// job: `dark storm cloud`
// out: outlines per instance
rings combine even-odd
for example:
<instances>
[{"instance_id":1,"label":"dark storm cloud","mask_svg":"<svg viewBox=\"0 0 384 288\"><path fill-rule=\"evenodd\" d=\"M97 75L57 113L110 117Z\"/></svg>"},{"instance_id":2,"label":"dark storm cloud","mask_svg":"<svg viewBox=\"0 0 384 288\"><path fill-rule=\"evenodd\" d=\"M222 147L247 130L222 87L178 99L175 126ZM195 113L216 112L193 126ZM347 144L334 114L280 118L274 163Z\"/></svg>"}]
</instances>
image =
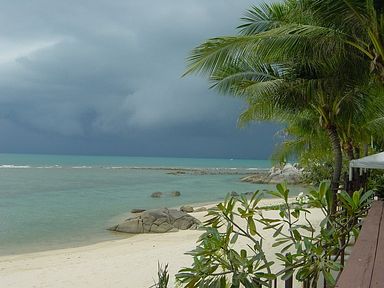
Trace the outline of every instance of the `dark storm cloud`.
<instances>
[{"instance_id":1,"label":"dark storm cloud","mask_svg":"<svg viewBox=\"0 0 384 288\"><path fill-rule=\"evenodd\" d=\"M96 153L195 156L262 157L270 153L274 126L253 125L250 129L236 130L236 119L243 105L240 100L217 95L208 89L209 84L205 79L198 77L179 78L185 68L185 59L192 48L207 38L219 35L233 34L242 14L253 2L245 0L237 1L224 0L132 1L125 0L103 1L60 1L37 0L4 2L0 14L0 132L4 140L0 144L1 152Z\"/></svg>"}]
</instances>

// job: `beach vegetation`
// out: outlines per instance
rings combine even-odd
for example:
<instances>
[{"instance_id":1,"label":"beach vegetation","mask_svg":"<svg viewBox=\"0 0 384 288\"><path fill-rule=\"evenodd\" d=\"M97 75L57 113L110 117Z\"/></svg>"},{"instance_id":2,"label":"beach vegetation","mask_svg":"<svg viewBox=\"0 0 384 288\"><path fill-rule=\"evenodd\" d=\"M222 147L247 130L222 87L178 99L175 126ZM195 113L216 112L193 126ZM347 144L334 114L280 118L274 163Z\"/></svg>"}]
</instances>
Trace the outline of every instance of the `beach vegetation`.
<instances>
[{"instance_id":1,"label":"beach vegetation","mask_svg":"<svg viewBox=\"0 0 384 288\"><path fill-rule=\"evenodd\" d=\"M158 275L157 281L154 282L156 283L149 288L167 288L169 284L169 277L168 264L165 264L163 267L159 262L158 265Z\"/></svg>"},{"instance_id":2,"label":"beach vegetation","mask_svg":"<svg viewBox=\"0 0 384 288\"><path fill-rule=\"evenodd\" d=\"M372 190L375 192L375 196L379 197L380 199L384 199L384 172L381 170L372 170L368 178L367 184L367 188Z\"/></svg>"},{"instance_id":3,"label":"beach vegetation","mask_svg":"<svg viewBox=\"0 0 384 288\"><path fill-rule=\"evenodd\" d=\"M329 210L333 207L333 196L329 182L322 182L318 189L313 189L306 194L301 193L293 203L289 201L290 197L289 189L283 184L278 184L275 190L268 193L282 201L276 217L272 217L260 208L260 202L263 197L263 192L257 190L250 199L243 197L227 197L224 202L217 205L217 209L209 211L204 226L205 231L198 240L198 246L193 251L186 253L193 257L193 263L191 267L181 269L176 276L182 287L273 287L275 280L279 278L284 281L294 277L306 287L316 287L321 276L329 287L333 287L337 274L343 266L341 259L344 255L345 248L350 245L357 236L361 225L359 219L365 216L373 194L369 192L355 191L352 196L345 192L338 193L338 199L341 208L330 218ZM320 223L314 223L310 216L314 208L322 212L322 218ZM265 236L273 239L271 246L264 245ZM275 251L274 255L267 251Z\"/></svg>"}]
</instances>

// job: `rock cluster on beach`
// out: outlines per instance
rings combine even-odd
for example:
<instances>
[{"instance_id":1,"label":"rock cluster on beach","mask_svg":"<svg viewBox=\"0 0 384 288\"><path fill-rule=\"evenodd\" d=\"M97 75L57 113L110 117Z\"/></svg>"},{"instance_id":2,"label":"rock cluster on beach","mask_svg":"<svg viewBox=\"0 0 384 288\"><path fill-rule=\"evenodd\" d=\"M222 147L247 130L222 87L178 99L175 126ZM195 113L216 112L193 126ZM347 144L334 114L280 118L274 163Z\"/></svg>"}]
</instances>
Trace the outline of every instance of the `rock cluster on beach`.
<instances>
[{"instance_id":1,"label":"rock cluster on beach","mask_svg":"<svg viewBox=\"0 0 384 288\"><path fill-rule=\"evenodd\" d=\"M178 197L181 196L181 192L179 191L173 191L168 193L160 192L153 192L151 195L152 198L160 198L166 196L174 197Z\"/></svg>"},{"instance_id":2,"label":"rock cluster on beach","mask_svg":"<svg viewBox=\"0 0 384 288\"><path fill-rule=\"evenodd\" d=\"M226 195L229 195L231 197L239 197L243 196L248 197L252 197L254 193L255 192L245 192L239 193L235 191L231 191L231 192Z\"/></svg>"},{"instance_id":3,"label":"rock cluster on beach","mask_svg":"<svg viewBox=\"0 0 384 288\"><path fill-rule=\"evenodd\" d=\"M298 184L302 182L303 171L294 165L288 163L282 168L273 167L266 173L259 173L248 176L241 178L241 181L254 183L265 184L275 184L283 182L287 182L289 184Z\"/></svg>"},{"instance_id":4,"label":"rock cluster on beach","mask_svg":"<svg viewBox=\"0 0 384 288\"><path fill-rule=\"evenodd\" d=\"M190 213L194 212L194 208L193 207L188 205L185 205L180 207L180 211L188 213Z\"/></svg>"},{"instance_id":5,"label":"rock cluster on beach","mask_svg":"<svg viewBox=\"0 0 384 288\"><path fill-rule=\"evenodd\" d=\"M206 207L197 207L199 208L194 208L194 212L204 212L208 210Z\"/></svg>"},{"instance_id":6,"label":"rock cluster on beach","mask_svg":"<svg viewBox=\"0 0 384 288\"><path fill-rule=\"evenodd\" d=\"M108 229L109 230L113 231L137 234L140 233L159 233L172 232L180 230L185 230L189 229L194 230L198 228L201 223L200 221L185 212L172 209L163 208L161 209L157 209L145 211L140 214L136 217L130 218L119 224Z\"/></svg>"}]
</instances>

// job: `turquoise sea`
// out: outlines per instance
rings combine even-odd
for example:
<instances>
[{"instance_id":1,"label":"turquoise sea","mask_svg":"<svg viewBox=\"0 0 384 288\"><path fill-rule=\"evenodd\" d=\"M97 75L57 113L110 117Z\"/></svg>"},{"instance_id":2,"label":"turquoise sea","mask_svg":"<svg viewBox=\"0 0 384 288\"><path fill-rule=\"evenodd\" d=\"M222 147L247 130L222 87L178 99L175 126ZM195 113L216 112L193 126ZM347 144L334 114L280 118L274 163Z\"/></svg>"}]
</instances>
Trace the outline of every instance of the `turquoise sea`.
<instances>
[{"instance_id":1,"label":"turquoise sea","mask_svg":"<svg viewBox=\"0 0 384 288\"><path fill-rule=\"evenodd\" d=\"M106 240L128 237L128 235L110 232L105 229L124 219L132 208L174 207L184 204L217 201L223 199L228 192L235 191L239 193L263 189L272 189L273 185L259 185L240 182L240 177L257 169L269 169L272 162L265 160L207 159L91 156L35 155L9 154L0 154L0 255L5 255L85 245ZM158 191L167 193L176 190L181 192L181 197L150 198L151 193ZM173 175L171 168L187 168L186 174Z\"/></svg>"}]
</instances>

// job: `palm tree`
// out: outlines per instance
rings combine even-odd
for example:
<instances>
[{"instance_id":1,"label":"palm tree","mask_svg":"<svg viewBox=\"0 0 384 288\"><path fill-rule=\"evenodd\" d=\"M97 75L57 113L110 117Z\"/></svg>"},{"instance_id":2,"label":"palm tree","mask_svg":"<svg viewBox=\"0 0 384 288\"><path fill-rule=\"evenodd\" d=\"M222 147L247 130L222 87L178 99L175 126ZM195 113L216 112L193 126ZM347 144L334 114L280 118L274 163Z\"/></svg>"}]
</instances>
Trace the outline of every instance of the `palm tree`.
<instances>
[{"instance_id":1,"label":"palm tree","mask_svg":"<svg viewBox=\"0 0 384 288\"><path fill-rule=\"evenodd\" d=\"M369 83L371 69L381 78L381 57L377 50L381 45L372 27L379 31L383 21L379 19L376 26L371 26L366 34L366 27L360 21L359 29L348 25L350 18L342 16L333 21L324 17L326 10L319 0L287 0L284 2L254 7L249 11L244 19L246 23L240 26L240 35L236 36L211 39L194 49L190 57L186 74L195 73L207 73L215 88L224 93L230 93L245 99L249 106L249 120L254 119L263 120L278 119L288 121L290 117L304 113L317 114L319 126L328 134L334 156L333 191L337 191L342 167L342 140L345 135L340 131L349 115L353 115L357 106L349 105L354 103L356 86ZM345 12L347 8L361 14L370 7L370 1L357 12L349 5L350 1L335 0ZM357 46L368 45L365 49L377 54L373 60ZM379 9L373 13L370 9L370 14L366 13L364 17L377 17ZM368 41L375 41L379 44L370 49Z\"/></svg>"},{"instance_id":2,"label":"palm tree","mask_svg":"<svg viewBox=\"0 0 384 288\"><path fill-rule=\"evenodd\" d=\"M286 0L283 5L275 4L256 7L249 11L244 19L248 22L240 27L243 35L254 35L261 32L269 31L259 36L265 47L261 50L272 56L288 53L288 55L297 54L311 57L313 61L318 61L332 65L333 57L329 58L332 54L339 53L350 56L362 58L370 64L370 69L384 85L384 1L378 0ZM316 41L316 45L312 46L314 40Z\"/></svg>"}]
</instances>

